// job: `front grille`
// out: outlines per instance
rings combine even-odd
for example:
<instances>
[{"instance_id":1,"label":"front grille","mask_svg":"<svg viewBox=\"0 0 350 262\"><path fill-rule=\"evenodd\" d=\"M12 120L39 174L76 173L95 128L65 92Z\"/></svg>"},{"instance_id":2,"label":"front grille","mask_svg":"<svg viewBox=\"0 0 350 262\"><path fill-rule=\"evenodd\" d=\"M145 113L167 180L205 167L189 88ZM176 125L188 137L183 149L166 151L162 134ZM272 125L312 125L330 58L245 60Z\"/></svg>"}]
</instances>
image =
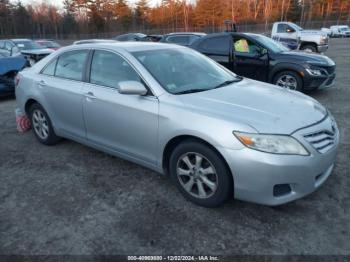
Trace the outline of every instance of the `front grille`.
<instances>
[{"instance_id":1,"label":"front grille","mask_svg":"<svg viewBox=\"0 0 350 262\"><path fill-rule=\"evenodd\" d=\"M335 66L323 66L325 67L321 67L326 70L329 75L332 75L335 71Z\"/></svg>"},{"instance_id":2,"label":"front grille","mask_svg":"<svg viewBox=\"0 0 350 262\"><path fill-rule=\"evenodd\" d=\"M318 152L323 154L324 153L328 152L335 144L335 131L324 130L322 131L321 131L305 135L304 136L304 137L308 143L309 142Z\"/></svg>"},{"instance_id":3,"label":"front grille","mask_svg":"<svg viewBox=\"0 0 350 262\"><path fill-rule=\"evenodd\" d=\"M326 84L326 86L328 86L332 84L333 84L333 82L335 78L335 76L333 76L329 78Z\"/></svg>"}]
</instances>

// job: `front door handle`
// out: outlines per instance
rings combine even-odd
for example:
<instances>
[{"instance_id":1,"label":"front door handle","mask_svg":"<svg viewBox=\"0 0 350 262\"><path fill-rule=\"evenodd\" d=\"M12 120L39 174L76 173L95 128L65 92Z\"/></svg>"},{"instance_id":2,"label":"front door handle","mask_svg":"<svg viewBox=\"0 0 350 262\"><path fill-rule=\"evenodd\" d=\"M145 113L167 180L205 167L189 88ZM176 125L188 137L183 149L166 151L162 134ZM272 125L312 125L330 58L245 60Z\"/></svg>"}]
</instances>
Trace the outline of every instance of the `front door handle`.
<instances>
[{"instance_id":1,"label":"front door handle","mask_svg":"<svg viewBox=\"0 0 350 262\"><path fill-rule=\"evenodd\" d=\"M85 94L86 98L91 99L91 100L96 99L96 96L92 93L94 92L89 92Z\"/></svg>"}]
</instances>

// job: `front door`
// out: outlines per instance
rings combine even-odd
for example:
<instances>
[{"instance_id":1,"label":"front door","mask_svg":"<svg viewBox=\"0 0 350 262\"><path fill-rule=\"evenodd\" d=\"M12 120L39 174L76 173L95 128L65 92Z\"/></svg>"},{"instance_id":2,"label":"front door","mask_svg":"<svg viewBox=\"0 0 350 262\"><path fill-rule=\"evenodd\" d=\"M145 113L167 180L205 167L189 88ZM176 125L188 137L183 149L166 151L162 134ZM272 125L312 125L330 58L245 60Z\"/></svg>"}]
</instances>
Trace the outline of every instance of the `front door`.
<instances>
[{"instance_id":1,"label":"front door","mask_svg":"<svg viewBox=\"0 0 350 262\"><path fill-rule=\"evenodd\" d=\"M84 89L85 96L83 109L87 132L87 139L91 142L122 154L150 163L155 164L157 157L158 133L158 99L151 94L145 96L135 95L125 95L118 92L118 83L125 81L137 81L143 83L139 75L130 65L126 60L117 54L109 51L96 50L92 58L89 83L85 84Z\"/></svg>"},{"instance_id":2,"label":"front door","mask_svg":"<svg viewBox=\"0 0 350 262\"><path fill-rule=\"evenodd\" d=\"M267 81L268 71L268 56L267 52L264 53L262 52L263 48L259 46L250 40L244 37L236 37L233 42L233 60L234 70L233 70L236 74L260 81Z\"/></svg>"}]
</instances>

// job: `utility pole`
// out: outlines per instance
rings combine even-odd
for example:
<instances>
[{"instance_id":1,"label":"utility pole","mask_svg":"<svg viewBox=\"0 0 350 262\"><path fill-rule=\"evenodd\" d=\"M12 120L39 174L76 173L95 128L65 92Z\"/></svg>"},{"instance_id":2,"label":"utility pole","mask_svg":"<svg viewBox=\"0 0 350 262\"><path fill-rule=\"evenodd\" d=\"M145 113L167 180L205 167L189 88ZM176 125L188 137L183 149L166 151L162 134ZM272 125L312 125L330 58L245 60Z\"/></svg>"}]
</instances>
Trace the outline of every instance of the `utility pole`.
<instances>
[{"instance_id":1,"label":"utility pole","mask_svg":"<svg viewBox=\"0 0 350 262\"><path fill-rule=\"evenodd\" d=\"M302 7L300 21L300 26L302 26L304 14L305 2L305 0L301 0L301 9Z\"/></svg>"}]
</instances>

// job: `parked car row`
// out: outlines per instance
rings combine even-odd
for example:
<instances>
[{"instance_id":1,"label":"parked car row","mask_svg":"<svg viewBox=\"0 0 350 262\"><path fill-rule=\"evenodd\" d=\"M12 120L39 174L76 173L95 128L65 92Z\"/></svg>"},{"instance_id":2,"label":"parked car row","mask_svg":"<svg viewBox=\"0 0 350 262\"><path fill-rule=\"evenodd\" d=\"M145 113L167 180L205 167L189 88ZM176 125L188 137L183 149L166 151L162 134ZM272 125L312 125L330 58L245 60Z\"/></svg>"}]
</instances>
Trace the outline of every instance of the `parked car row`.
<instances>
[{"instance_id":1,"label":"parked car row","mask_svg":"<svg viewBox=\"0 0 350 262\"><path fill-rule=\"evenodd\" d=\"M336 37L334 38L341 37L350 37L350 29L348 25L334 25L336 26L332 26L329 28L324 28L320 29L325 32L326 32L329 37Z\"/></svg>"},{"instance_id":2,"label":"parked car row","mask_svg":"<svg viewBox=\"0 0 350 262\"><path fill-rule=\"evenodd\" d=\"M59 44L52 40L38 40L36 41L28 39L6 39L0 41L0 96L12 94L14 93L14 80L17 73L26 67L31 66L56 50L60 48Z\"/></svg>"}]
</instances>

